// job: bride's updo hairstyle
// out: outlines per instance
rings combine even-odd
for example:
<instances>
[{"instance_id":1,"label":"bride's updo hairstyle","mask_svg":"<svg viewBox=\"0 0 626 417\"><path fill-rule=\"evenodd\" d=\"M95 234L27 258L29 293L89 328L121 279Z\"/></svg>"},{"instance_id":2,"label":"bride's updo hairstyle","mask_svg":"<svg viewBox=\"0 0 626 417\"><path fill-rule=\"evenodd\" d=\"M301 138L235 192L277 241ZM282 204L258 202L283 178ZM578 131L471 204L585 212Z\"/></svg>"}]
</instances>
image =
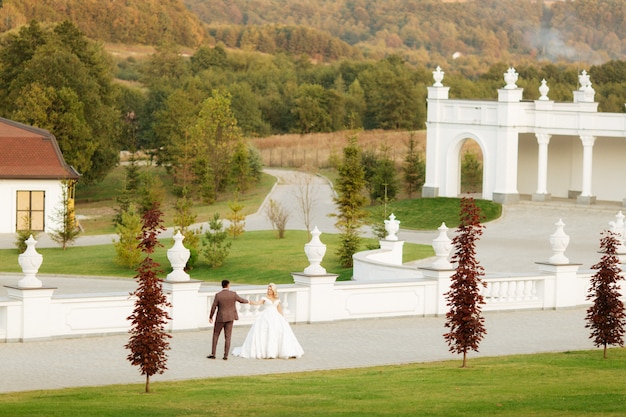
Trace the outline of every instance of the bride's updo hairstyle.
<instances>
[{"instance_id":1,"label":"bride's updo hairstyle","mask_svg":"<svg viewBox=\"0 0 626 417\"><path fill-rule=\"evenodd\" d=\"M278 293L276 284L274 283L270 283L269 282L268 287L271 288L273 293L275 297L278 297Z\"/></svg>"}]
</instances>

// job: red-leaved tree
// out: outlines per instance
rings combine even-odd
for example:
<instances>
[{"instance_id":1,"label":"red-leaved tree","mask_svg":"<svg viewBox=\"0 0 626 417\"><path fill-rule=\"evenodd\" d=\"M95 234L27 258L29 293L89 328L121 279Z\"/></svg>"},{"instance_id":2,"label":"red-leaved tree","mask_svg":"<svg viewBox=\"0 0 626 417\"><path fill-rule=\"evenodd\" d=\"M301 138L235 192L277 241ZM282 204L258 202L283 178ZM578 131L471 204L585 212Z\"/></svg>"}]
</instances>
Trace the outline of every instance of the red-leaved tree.
<instances>
[{"instance_id":1,"label":"red-leaved tree","mask_svg":"<svg viewBox=\"0 0 626 417\"><path fill-rule=\"evenodd\" d=\"M472 198L462 198L460 206L460 222L456 235L452 240L455 252L451 260L457 264L455 273L451 277L450 290L445 295L450 309L446 314L446 321L445 326L450 331L443 335L452 353L463 353L463 360L462 367L465 368L467 363L467 353L471 350L478 351L478 347L486 332L481 306L485 302L480 289L486 285L481 278L484 274L484 270L475 257L475 248L476 242L482 234L481 214L479 209Z\"/></svg>"},{"instance_id":2,"label":"red-leaved tree","mask_svg":"<svg viewBox=\"0 0 626 417\"><path fill-rule=\"evenodd\" d=\"M603 358L607 358L607 345L614 345L624 346L624 327L626 323L626 315L621 297L619 281L624 279L621 275L620 261L617 255L617 249L619 242L615 233L605 230L600 242L601 250L604 254L600 262L592 266L597 272L591 277L587 300L593 300L592 306L587 309L586 319L588 323L585 327L591 329L591 337L596 347L604 346Z\"/></svg>"},{"instance_id":3,"label":"red-leaved tree","mask_svg":"<svg viewBox=\"0 0 626 417\"><path fill-rule=\"evenodd\" d=\"M141 241L138 245L146 256L137 269L138 288L130 294L137 298L133 312L128 318L131 322L130 338L125 347L131 351L127 357L131 364L140 368L141 374L146 376L145 393L149 392L150 376L163 373L167 368L167 356L166 351L170 349L167 339L171 338L171 334L166 333L165 326L170 318L165 308L170 306L165 295L162 290L162 283L158 276L160 264L154 261L151 256L157 246L162 246L157 239L159 233L165 229L162 224L162 213L159 207L159 203L154 203L151 209L147 210L142 217L143 224Z\"/></svg>"}]
</instances>

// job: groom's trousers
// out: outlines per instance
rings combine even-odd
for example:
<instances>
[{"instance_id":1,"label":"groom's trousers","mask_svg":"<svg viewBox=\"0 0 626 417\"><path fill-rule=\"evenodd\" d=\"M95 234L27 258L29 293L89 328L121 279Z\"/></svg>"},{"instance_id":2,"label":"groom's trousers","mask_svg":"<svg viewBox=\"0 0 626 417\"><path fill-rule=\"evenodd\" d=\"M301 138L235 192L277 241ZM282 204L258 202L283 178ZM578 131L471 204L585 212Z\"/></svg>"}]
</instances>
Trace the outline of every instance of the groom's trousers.
<instances>
[{"instance_id":1,"label":"groom's trousers","mask_svg":"<svg viewBox=\"0 0 626 417\"><path fill-rule=\"evenodd\" d=\"M224 358L228 357L230 350L231 338L233 326L234 321L229 321L225 322L216 322L214 326L213 332L212 345L211 355L216 356L217 345L221 331L224 330L225 343L224 346Z\"/></svg>"}]
</instances>

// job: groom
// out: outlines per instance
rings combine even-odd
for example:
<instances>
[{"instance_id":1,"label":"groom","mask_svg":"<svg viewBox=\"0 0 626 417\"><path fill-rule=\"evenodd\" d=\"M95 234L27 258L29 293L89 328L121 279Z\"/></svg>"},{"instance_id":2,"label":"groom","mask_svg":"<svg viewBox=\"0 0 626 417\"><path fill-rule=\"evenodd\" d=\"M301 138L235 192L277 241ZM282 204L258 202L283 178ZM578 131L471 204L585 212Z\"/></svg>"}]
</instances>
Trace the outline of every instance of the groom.
<instances>
[{"instance_id":1,"label":"groom","mask_svg":"<svg viewBox=\"0 0 626 417\"><path fill-rule=\"evenodd\" d=\"M211 355L206 357L210 359L215 359L216 349L219 337L222 330L224 330L225 342L223 360L227 360L230 349L231 337L234 320L238 320L238 315L236 306L236 302L243 303L249 303L249 301L239 296L234 291L230 291L230 282L227 280L222 280L222 290L216 294L211 309L209 317L209 321L212 325L214 315L217 309L217 314L213 334Z\"/></svg>"}]
</instances>

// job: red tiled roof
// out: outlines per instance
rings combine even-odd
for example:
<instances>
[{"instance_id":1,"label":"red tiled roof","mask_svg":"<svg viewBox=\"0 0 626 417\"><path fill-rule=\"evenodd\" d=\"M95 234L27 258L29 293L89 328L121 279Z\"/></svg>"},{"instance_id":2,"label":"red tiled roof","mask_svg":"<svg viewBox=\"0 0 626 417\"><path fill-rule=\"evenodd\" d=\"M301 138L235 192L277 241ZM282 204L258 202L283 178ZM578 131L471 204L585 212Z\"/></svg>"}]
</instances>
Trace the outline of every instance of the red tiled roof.
<instances>
[{"instance_id":1,"label":"red tiled roof","mask_svg":"<svg viewBox=\"0 0 626 417\"><path fill-rule=\"evenodd\" d=\"M73 168L65 163L56 139L50 132L6 119L0 117L0 178L9 179L16 179L20 178L29 179L54 179L67 178L76 179L80 176Z\"/></svg>"}]
</instances>

